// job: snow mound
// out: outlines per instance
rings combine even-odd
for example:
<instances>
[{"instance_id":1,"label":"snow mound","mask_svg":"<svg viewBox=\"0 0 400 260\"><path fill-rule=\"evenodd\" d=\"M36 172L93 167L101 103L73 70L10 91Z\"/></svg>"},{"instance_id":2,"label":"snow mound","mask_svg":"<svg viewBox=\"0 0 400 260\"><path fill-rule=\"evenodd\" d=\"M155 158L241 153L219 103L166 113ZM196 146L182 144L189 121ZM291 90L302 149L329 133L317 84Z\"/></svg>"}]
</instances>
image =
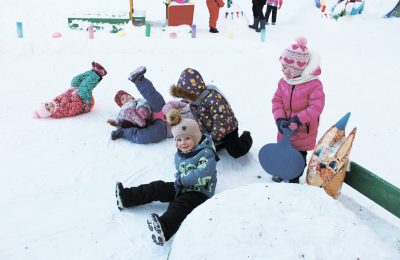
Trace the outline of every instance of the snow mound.
<instances>
[{"instance_id":1,"label":"snow mound","mask_svg":"<svg viewBox=\"0 0 400 260\"><path fill-rule=\"evenodd\" d=\"M318 259L399 259L398 253L387 247L374 232L361 222L352 212L348 210L339 202L326 195L322 189L305 185L264 183L257 183L221 192L193 211L184 222L175 236L168 259ZM368 250L364 249L368 244Z\"/></svg>"}]
</instances>

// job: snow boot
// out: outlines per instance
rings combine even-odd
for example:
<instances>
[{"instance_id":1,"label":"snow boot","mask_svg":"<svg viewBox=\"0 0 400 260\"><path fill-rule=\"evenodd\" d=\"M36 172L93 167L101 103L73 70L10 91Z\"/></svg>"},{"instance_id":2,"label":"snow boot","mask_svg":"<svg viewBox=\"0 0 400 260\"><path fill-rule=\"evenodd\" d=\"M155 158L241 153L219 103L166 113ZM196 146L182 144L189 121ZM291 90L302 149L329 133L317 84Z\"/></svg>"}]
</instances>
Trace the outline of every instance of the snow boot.
<instances>
[{"instance_id":1,"label":"snow boot","mask_svg":"<svg viewBox=\"0 0 400 260\"><path fill-rule=\"evenodd\" d=\"M124 133L122 129L118 129L116 130L111 132L111 140L115 140L119 139L123 137L123 133Z\"/></svg>"},{"instance_id":2,"label":"snow boot","mask_svg":"<svg viewBox=\"0 0 400 260\"><path fill-rule=\"evenodd\" d=\"M273 176L272 179L273 181L279 183L283 181L283 179L281 179L281 178L277 176Z\"/></svg>"},{"instance_id":3,"label":"snow boot","mask_svg":"<svg viewBox=\"0 0 400 260\"><path fill-rule=\"evenodd\" d=\"M209 32L212 33L219 33L219 32L216 28L212 27L211 26Z\"/></svg>"},{"instance_id":4,"label":"snow boot","mask_svg":"<svg viewBox=\"0 0 400 260\"><path fill-rule=\"evenodd\" d=\"M249 25L249 28L257 30L258 28L258 24L260 23L260 19L255 17L254 16L254 21L253 25Z\"/></svg>"},{"instance_id":5,"label":"snow boot","mask_svg":"<svg viewBox=\"0 0 400 260\"><path fill-rule=\"evenodd\" d=\"M92 64L92 70L95 71L102 79L107 73L107 72L104 68L103 66L98 63L93 61Z\"/></svg>"},{"instance_id":6,"label":"snow boot","mask_svg":"<svg viewBox=\"0 0 400 260\"><path fill-rule=\"evenodd\" d=\"M267 20L261 19L260 22L260 27L256 29L256 32L261 32L262 29L265 29L266 21Z\"/></svg>"},{"instance_id":7,"label":"snow boot","mask_svg":"<svg viewBox=\"0 0 400 260\"><path fill-rule=\"evenodd\" d=\"M142 66L138 66L133 72L131 72L128 79L133 82L133 83L137 85L137 84L141 82L141 81L144 77L144 75L146 72L146 67Z\"/></svg>"},{"instance_id":8,"label":"snow boot","mask_svg":"<svg viewBox=\"0 0 400 260\"><path fill-rule=\"evenodd\" d=\"M165 243L166 242L165 237L163 232L161 223L158 215L154 213L151 213L147 220L147 224L149 229L152 233L152 235L151 236L153 241L156 245L163 246Z\"/></svg>"},{"instance_id":9,"label":"snow boot","mask_svg":"<svg viewBox=\"0 0 400 260\"><path fill-rule=\"evenodd\" d=\"M117 206L119 210L122 210L124 208L125 208L123 204L123 194L124 188L121 182L117 182L116 185L115 196L116 194Z\"/></svg>"}]
</instances>

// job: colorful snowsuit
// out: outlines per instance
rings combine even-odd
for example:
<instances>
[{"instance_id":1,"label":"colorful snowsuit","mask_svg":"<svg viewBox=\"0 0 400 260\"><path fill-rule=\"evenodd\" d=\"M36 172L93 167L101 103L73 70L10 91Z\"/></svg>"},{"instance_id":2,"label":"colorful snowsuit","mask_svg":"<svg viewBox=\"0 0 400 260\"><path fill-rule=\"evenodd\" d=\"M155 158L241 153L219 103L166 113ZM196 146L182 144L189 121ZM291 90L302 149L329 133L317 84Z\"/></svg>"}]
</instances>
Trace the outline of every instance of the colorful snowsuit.
<instances>
[{"instance_id":1,"label":"colorful snowsuit","mask_svg":"<svg viewBox=\"0 0 400 260\"><path fill-rule=\"evenodd\" d=\"M217 28L217 21L219 17L219 10L225 5L223 1L221 0L206 0L206 1L210 16L209 21L209 27L212 28Z\"/></svg>"},{"instance_id":2,"label":"colorful snowsuit","mask_svg":"<svg viewBox=\"0 0 400 260\"><path fill-rule=\"evenodd\" d=\"M126 128L122 128L123 132L123 138L128 140L134 143L142 144L155 143L163 140L168 137L167 125L163 120L159 119L154 119L152 123L143 128L134 127ZM155 89L151 81L144 77L136 86L141 94L147 102L153 113L160 112L165 104L165 101L161 94Z\"/></svg>"},{"instance_id":3,"label":"colorful snowsuit","mask_svg":"<svg viewBox=\"0 0 400 260\"><path fill-rule=\"evenodd\" d=\"M218 149L225 147L230 155L237 158L247 153L253 143L249 132L243 134L239 139L238 132L238 122L235 115L226 99L215 86L209 85L206 86L199 72L193 69L189 68L182 72L176 86L171 86L171 93L177 97L179 97L193 101L190 105L191 111L194 117L197 121L202 131L210 134Z\"/></svg>"},{"instance_id":4,"label":"colorful snowsuit","mask_svg":"<svg viewBox=\"0 0 400 260\"><path fill-rule=\"evenodd\" d=\"M78 75L73 78L71 82L71 86L78 89L77 94L82 98L83 102L88 103L89 107L90 107L92 99L92 92L94 88L95 88L102 79L95 71L91 70Z\"/></svg>"},{"instance_id":5,"label":"colorful snowsuit","mask_svg":"<svg viewBox=\"0 0 400 260\"><path fill-rule=\"evenodd\" d=\"M190 112L189 103L182 101L171 101L166 104L164 99L160 93L156 90L151 81L144 77L136 86L143 97L144 97L152 112L152 118L151 122L142 128L135 127L123 128L123 138L135 143L142 144L155 143L172 137L171 128L165 121L165 117L163 112L167 113L170 109L174 108L180 110L183 117L193 118ZM159 116L161 112L162 116Z\"/></svg>"},{"instance_id":6,"label":"colorful snowsuit","mask_svg":"<svg viewBox=\"0 0 400 260\"><path fill-rule=\"evenodd\" d=\"M145 99L135 99L129 101L122 105L121 109L118 115L117 121L119 122L126 121L130 122L132 127L144 127L150 123L152 112L150 107Z\"/></svg>"},{"instance_id":7,"label":"colorful snowsuit","mask_svg":"<svg viewBox=\"0 0 400 260\"><path fill-rule=\"evenodd\" d=\"M217 182L216 159L216 155L213 143L209 135L205 134L198 145L190 153L184 153L177 151L175 158L175 165L177 172L175 182L154 181L148 184L139 185L138 187L124 188L122 194L123 207L131 207L146 204L155 201L166 202L170 203L167 210L159 219L161 223L163 232L166 240L168 240L175 234L186 217L198 206L214 195Z\"/></svg>"},{"instance_id":8,"label":"colorful snowsuit","mask_svg":"<svg viewBox=\"0 0 400 260\"><path fill-rule=\"evenodd\" d=\"M72 117L80 114L90 112L94 104L94 100L92 96L92 90L97 86L101 79L101 77L94 71L90 70L76 76L72 80L71 84L73 88L69 89L60 95L53 99L53 101L55 104L55 110L51 117L54 118Z\"/></svg>"}]
</instances>

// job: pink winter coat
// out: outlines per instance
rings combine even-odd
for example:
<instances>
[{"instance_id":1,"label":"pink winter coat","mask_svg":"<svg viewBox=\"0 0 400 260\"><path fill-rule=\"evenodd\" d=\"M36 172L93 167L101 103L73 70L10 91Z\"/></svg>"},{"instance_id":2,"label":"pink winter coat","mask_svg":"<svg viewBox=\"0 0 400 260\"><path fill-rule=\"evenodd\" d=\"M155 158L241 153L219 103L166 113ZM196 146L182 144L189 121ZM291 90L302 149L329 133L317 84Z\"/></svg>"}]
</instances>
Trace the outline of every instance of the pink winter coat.
<instances>
[{"instance_id":1,"label":"pink winter coat","mask_svg":"<svg viewBox=\"0 0 400 260\"><path fill-rule=\"evenodd\" d=\"M319 79L314 79L310 81L296 85L291 86L283 78L278 82L278 87L272 99L272 111L275 121L280 118L287 119L292 118L297 115L302 125L296 130L291 138L292 145L299 151L308 151L314 149L318 132L319 117L323 110L325 103L325 95L323 91L323 86ZM282 136L278 130L278 141L282 139Z\"/></svg>"}]
</instances>

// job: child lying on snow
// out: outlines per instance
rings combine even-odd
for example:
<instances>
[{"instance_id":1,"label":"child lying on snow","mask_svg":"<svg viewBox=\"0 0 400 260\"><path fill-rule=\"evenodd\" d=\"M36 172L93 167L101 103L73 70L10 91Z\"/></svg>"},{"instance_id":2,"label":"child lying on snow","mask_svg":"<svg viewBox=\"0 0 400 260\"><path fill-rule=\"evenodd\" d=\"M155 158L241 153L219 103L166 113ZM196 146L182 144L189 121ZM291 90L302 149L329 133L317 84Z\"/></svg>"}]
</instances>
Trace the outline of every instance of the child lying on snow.
<instances>
[{"instance_id":1,"label":"child lying on snow","mask_svg":"<svg viewBox=\"0 0 400 260\"><path fill-rule=\"evenodd\" d=\"M154 213L150 214L147 221L148 227L152 234L152 239L154 243L161 246L173 236L177 231L184 219L198 206L214 195L217 181L216 161L218 160L212 139L209 134L202 134L196 121L188 118L181 118L179 110L171 110L167 115L168 123L172 125L172 133L176 142L177 151L175 155L175 166L177 171L175 174L175 182L165 182L160 180L130 188L125 187L119 182L116 183L116 189L117 205L120 210L127 208L146 204L155 201L166 202L170 203L166 212L160 216Z\"/></svg>"},{"instance_id":2,"label":"child lying on snow","mask_svg":"<svg viewBox=\"0 0 400 260\"><path fill-rule=\"evenodd\" d=\"M193 117L190 111L189 103L183 100L179 101L171 101L166 104L164 99L160 93L156 90L151 81L144 76L146 72L146 67L140 66L131 73L128 79L135 84L144 99L135 99L129 94L122 90L117 93L115 97L115 102L121 107L121 111L118 116L118 120L110 119L106 122L118 128L111 132L111 140L123 138L134 143L142 144L155 143L163 140L172 137L171 128L165 121L165 116L168 111L172 109L178 109L181 113L182 117L187 118ZM128 113L124 112L125 103L131 99L137 102Z\"/></svg>"},{"instance_id":3,"label":"child lying on snow","mask_svg":"<svg viewBox=\"0 0 400 260\"><path fill-rule=\"evenodd\" d=\"M145 127L150 123L152 111L146 100L142 99L136 99L131 95L123 90L119 90L116 94L114 100L119 107L121 107L120 111L116 120L110 119L107 121L110 125L124 128L137 127Z\"/></svg>"},{"instance_id":4,"label":"child lying on snow","mask_svg":"<svg viewBox=\"0 0 400 260\"><path fill-rule=\"evenodd\" d=\"M72 117L83 113L87 113L91 111L94 105L94 100L92 94L93 90L107 73L107 71L99 64L95 62L92 62L92 69L76 76L72 80L71 85L72 87L51 101L43 103L34 113L33 117L37 119L49 117L55 118Z\"/></svg>"}]
</instances>

